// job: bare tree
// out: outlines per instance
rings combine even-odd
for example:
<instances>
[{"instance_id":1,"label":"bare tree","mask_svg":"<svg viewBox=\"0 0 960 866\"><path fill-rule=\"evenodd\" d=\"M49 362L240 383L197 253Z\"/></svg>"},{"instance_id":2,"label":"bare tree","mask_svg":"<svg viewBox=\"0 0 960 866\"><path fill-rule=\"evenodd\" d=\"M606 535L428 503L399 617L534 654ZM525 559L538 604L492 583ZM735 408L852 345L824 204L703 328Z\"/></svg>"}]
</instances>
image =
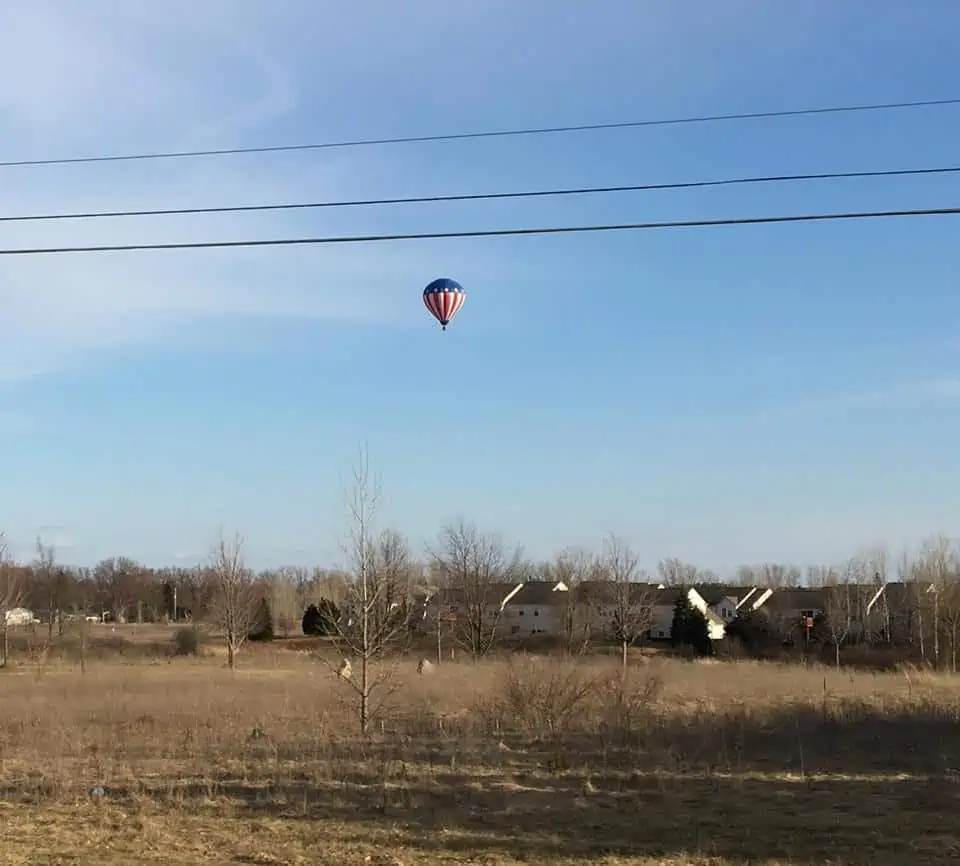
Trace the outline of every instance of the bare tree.
<instances>
[{"instance_id":1,"label":"bare tree","mask_svg":"<svg viewBox=\"0 0 960 866\"><path fill-rule=\"evenodd\" d=\"M560 634L564 652L568 655L582 655L588 651L597 620L596 609L601 600L596 591L596 580L599 564L596 557L584 550L569 549L560 553L551 567L551 579L567 586L560 609Z\"/></svg>"},{"instance_id":2,"label":"bare tree","mask_svg":"<svg viewBox=\"0 0 960 866\"><path fill-rule=\"evenodd\" d=\"M798 567L774 563L764 563L757 565L743 565L738 568L736 580L740 585L755 586L776 589L798 586L800 582L802 572Z\"/></svg>"},{"instance_id":3,"label":"bare tree","mask_svg":"<svg viewBox=\"0 0 960 866\"><path fill-rule=\"evenodd\" d=\"M932 640L933 664L935 668L941 667L941 635L943 630L942 607L941 603L945 587L950 583L958 568L958 557L951 540L941 534L925 540L917 558L906 569L913 587L913 595L917 615L921 656L925 661L927 648L926 638L928 630Z\"/></svg>"},{"instance_id":4,"label":"bare tree","mask_svg":"<svg viewBox=\"0 0 960 866\"><path fill-rule=\"evenodd\" d=\"M304 566L288 566L279 570L294 589L295 603L298 623L309 604L314 602L313 594L316 588L317 574Z\"/></svg>"},{"instance_id":5,"label":"bare tree","mask_svg":"<svg viewBox=\"0 0 960 866\"><path fill-rule=\"evenodd\" d=\"M609 536L605 541L601 564L601 571L606 581L605 592L613 611L611 626L614 639L618 642L621 648L623 670L626 671L628 663L628 648L643 638L653 625L653 607L658 591L656 587L648 582L645 574L639 567L639 558L624 541L615 536Z\"/></svg>"},{"instance_id":6,"label":"bare tree","mask_svg":"<svg viewBox=\"0 0 960 866\"><path fill-rule=\"evenodd\" d=\"M939 605L943 634L947 644L946 650L949 661L949 668L952 673L958 673L960 661L960 620L960 576L956 576L941 586L939 590Z\"/></svg>"},{"instance_id":7,"label":"bare tree","mask_svg":"<svg viewBox=\"0 0 960 866\"><path fill-rule=\"evenodd\" d=\"M121 556L107 558L98 563L94 569L95 578L102 588L114 622L127 622L129 615L129 610L134 604L135 599L142 594L144 570L143 566L128 557ZM137 604L139 621L141 604Z\"/></svg>"},{"instance_id":8,"label":"bare tree","mask_svg":"<svg viewBox=\"0 0 960 866\"><path fill-rule=\"evenodd\" d=\"M269 603L274 629L287 637L294 628L298 629L306 605L301 606L299 588L296 582L297 574L289 567L264 572L261 577ZM306 573L306 569L301 570Z\"/></svg>"},{"instance_id":9,"label":"bare tree","mask_svg":"<svg viewBox=\"0 0 960 866\"><path fill-rule=\"evenodd\" d=\"M676 558L667 558L658 563L658 573L660 581L668 586L689 586L701 582L707 582L708 572L702 572L697 566L686 563Z\"/></svg>"},{"instance_id":10,"label":"bare tree","mask_svg":"<svg viewBox=\"0 0 960 866\"><path fill-rule=\"evenodd\" d=\"M60 622L60 631L62 634L62 612L65 602L65 588L61 579L61 572L57 569L55 550L52 545L45 545L39 536L36 542L37 557L32 568L37 589L47 609L48 637L48 647L53 641L53 631L55 622Z\"/></svg>"},{"instance_id":11,"label":"bare tree","mask_svg":"<svg viewBox=\"0 0 960 866\"><path fill-rule=\"evenodd\" d=\"M225 539L221 531L210 557L209 578L211 585L211 599L210 622L224 632L226 640L229 670L234 671L237 654L250 635L264 625L263 589L255 579L251 570L246 567L243 554L244 540L238 533L230 540Z\"/></svg>"},{"instance_id":12,"label":"bare tree","mask_svg":"<svg viewBox=\"0 0 960 866\"><path fill-rule=\"evenodd\" d=\"M953 540L943 535L939 535L925 541L923 548L913 570L921 615L925 610L929 613L935 668L945 666L956 673L958 665L960 630L960 554ZM946 642L946 655L941 645Z\"/></svg>"},{"instance_id":13,"label":"bare tree","mask_svg":"<svg viewBox=\"0 0 960 866\"><path fill-rule=\"evenodd\" d=\"M398 641L409 636L409 588L412 575L409 550L403 538L397 532L385 531L377 536L374 532L374 520L380 498L380 483L370 475L368 455L364 447L353 470L353 486L345 498L350 521L350 530L343 548L348 558L353 578L342 606L340 619L336 624L338 645L359 662L359 675L354 677L354 663L348 660L349 676L340 675L357 697L360 732L366 735L372 718L378 714L390 692L390 685L395 679L382 661Z\"/></svg>"},{"instance_id":14,"label":"bare tree","mask_svg":"<svg viewBox=\"0 0 960 866\"><path fill-rule=\"evenodd\" d=\"M474 660L478 660L487 654L496 642L508 581L516 581L521 559L519 549L508 559L501 539L495 534L480 534L474 525L461 522L445 526L441 533L439 551L432 553L444 590L440 597L451 599L458 609L455 630L457 640L471 655Z\"/></svg>"},{"instance_id":15,"label":"bare tree","mask_svg":"<svg viewBox=\"0 0 960 866\"><path fill-rule=\"evenodd\" d=\"M7 667L9 658L9 638L8 631L10 624L10 613L22 604L25 593L25 587L22 574L11 560L4 536L0 533L0 629L2 629L2 656L0 656L0 667Z\"/></svg>"},{"instance_id":16,"label":"bare tree","mask_svg":"<svg viewBox=\"0 0 960 866\"><path fill-rule=\"evenodd\" d=\"M826 583L823 587L823 615L822 620L826 635L834 649L836 667L840 668L840 655L842 646L852 636L859 625L863 623L866 593L870 591L870 585L864 585L857 582L858 564L856 560L851 560L841 575L832 570L825 576Z\"/></svg>"}]
</instances>

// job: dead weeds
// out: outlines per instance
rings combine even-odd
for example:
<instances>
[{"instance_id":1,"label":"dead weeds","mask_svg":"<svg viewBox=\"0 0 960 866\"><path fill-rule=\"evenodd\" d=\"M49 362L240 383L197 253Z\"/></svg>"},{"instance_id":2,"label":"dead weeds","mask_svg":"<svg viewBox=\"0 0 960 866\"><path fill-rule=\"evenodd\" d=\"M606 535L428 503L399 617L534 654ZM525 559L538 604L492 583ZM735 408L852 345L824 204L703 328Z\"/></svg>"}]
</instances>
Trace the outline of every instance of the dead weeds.
<instances>
[{"instance_id":1,"label":"dead weeds","mask_svg":"<svg viewBox=\"0 0 960 866\"><path fill-rule=\"evenodd\" d=\"M350 690L304 654L257 649L232 676L217 658L92 665L84 677L68 664L0 673L0 863L206 864L211 863L439 863L774 864L941 864L960 856L960 698L960 683L947 677L858 674L741 662L706 666L667 660L636 666L625 681L604 661L563 664L545 659L442 666L431 676L418 677L412 660L395 672L401 683L368 739L360 739Z\"/></svg>"}]
</instances>

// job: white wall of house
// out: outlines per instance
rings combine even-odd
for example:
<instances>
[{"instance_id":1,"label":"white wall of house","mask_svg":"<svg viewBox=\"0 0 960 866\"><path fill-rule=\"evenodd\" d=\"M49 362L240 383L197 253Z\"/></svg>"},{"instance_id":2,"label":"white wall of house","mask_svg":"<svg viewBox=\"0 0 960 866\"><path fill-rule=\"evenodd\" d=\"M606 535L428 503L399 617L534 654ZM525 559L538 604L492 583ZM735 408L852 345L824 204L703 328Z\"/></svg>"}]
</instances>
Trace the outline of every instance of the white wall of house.
<instances>
[{"instance_id":1,"label":"white wall of house","mask_svg":"<svg viewBox=\"0 0 960 866\"><path fill-rule=\"evenodd\" d=\"M5 612L5 624L8 626L19 626L28 625L34 622L35 618L33 612L25 608L13 608Z\"/></svg>"},{"instance_id":2,"label":"white wall of house","mask_svg":"<svg viewBox=\"0 0 960 866\"><path fill-rule=\"evenodd\" d=\"M526 637L534 635L555 635L561 632L561 620L560 609L558 605L530 605L508 604L504 609L501 620L501 634L508 636Z\"/></svg>"},{"instance_id":3,"label":"white wall of house","mask_svg":"<svg viewBox=\"0 0 960 866\"><path fill-rule=\"evenodd\" d=\"M688 592L688 598L692 606L698 610L706 617L708 625L708 632L711 640L721 640L724 638L726 629L724 620L710 608L705 599L695 589L691 588Z\"/></svg>"},{"instance_id":4,"label":"white wall of house","mask_svg":"<svg viewBox=\"0 0 960 866\"><path fill-rule=\"evenodd\" d=\"M568 587L562 582L557 582L553 587L550 601L537 604L523 603L524 594L512 593L505 601L501 617L501 634L509 636L524 637L539 635L559 635L562 630L562 612L567 602Z\"/></svg>"}]
</instances>

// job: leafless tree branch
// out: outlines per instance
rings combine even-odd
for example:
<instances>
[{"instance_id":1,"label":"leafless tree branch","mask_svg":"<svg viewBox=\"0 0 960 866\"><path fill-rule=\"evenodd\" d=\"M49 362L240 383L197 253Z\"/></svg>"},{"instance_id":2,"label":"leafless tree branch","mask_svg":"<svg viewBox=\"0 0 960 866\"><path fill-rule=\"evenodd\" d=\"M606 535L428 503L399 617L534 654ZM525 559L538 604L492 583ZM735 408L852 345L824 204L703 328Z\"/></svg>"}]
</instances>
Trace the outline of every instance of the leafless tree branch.
<instances>
[{"instance_id":1,"label":"leafless tree branch","mask_svg":"<svg viewBox=\"0 0 960 866\"><path fill-rule=\"evenodd\" d=\"M263 590L245 564L243 551L245 542L242 536L236 533L232 539L226 539L221 531L210 555L209 580L211 584L211 596L210 623L224 632L226 640L229 670L234 670L238 652L251 634L264 625Z\"/></svg>"}]
</instances>

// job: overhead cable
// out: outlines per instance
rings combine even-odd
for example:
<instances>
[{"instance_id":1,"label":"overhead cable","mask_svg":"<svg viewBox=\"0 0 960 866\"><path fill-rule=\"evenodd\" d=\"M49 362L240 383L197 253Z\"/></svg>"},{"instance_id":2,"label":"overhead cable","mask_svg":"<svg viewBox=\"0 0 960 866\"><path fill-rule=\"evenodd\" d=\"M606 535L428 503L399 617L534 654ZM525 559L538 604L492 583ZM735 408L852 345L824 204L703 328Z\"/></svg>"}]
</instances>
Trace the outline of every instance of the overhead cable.
<instances>
[{"instance_id":1,"label":"overhead cable","mask_svg":"<svg viewBox=\"0 0 960 866\"><path fill-rule=\"evenodd\" d=\"M960 172L960 166L906 169L759 176L725 179L535 190L368 199L241 205L210 206L102 211L89 211L12 215L0 215L0 222L18 222L142 217L148 216L188 215L363 207L408 204L456 202L620 193L625 192L687 189L835 179L878 178L951 174Z\"/></svg>"},{"instance_id":2,"label":"overhead cable","mask_svg":"<svg viewBox=\"0 0 960 866\"><path fill-rule=\"evenodd\" d=\"M83 253L94 253L254 247L266 247L349 244L494 237L595 233L680 228L705 228L709 227L890 218L960 215L960 207L779 215L746 217L550 227L526 227L422 233L273 238L238 240L177 242L21 248L0 248L0 256L20 256Z\"/></svg>"},{"instance_id":3,"label":"overhead cable","mask_svg":"<svg viewBox=\"0 0 960 866\"><path fill-rule=\"evenodd\" d=\"M210 149L184 150L51 158L36 158L0 161L0 168L153 160L163 160L335 149L405 144L575 133L581 132L782 118L817 115L887 111L917 108L946 106L960 104L960 97L952 98L766 111L729 113L657 119L647 119L613 122L422 135L370 138L324 142Z\"/></svg>"}]
</instances>

